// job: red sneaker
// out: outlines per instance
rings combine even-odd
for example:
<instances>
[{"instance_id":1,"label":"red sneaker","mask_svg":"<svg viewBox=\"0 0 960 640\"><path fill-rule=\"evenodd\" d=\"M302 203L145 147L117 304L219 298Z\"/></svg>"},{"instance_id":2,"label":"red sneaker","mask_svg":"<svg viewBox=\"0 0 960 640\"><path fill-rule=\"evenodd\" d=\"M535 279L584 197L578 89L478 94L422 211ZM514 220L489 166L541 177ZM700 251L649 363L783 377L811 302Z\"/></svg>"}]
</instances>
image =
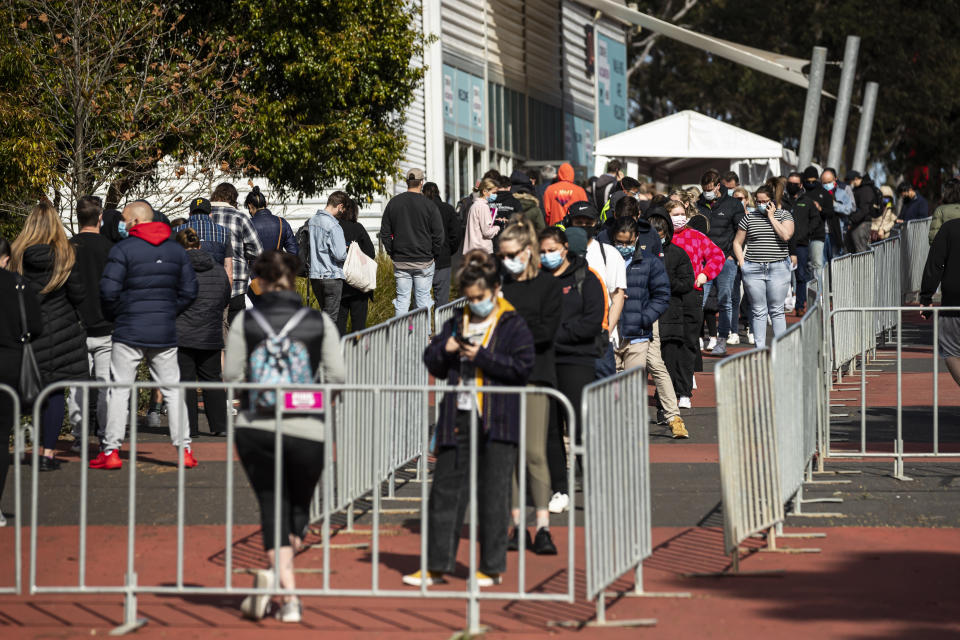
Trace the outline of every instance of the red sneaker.
<instances>
[{"instance_id":1,"label":"red sneaker","mask_svg":"<svg viewBox=\"0 0 960 640\"><path fill-rule=\"evenodd\" d=\"M90 461L89 468L93 469L118 470L122 468L123 464L116 449L107 453L102 452L94 459Z\"/></svg>"},{"instance_id":2,"label":"red sneaker","mask_svg":"<svg viewBox=\"0 0 960 640\"><path fill-rule=\"evenodd\" d=\"M193 468L198 466L198 462L194 456L189 448L185 448L184 453L184 468Z\"/></svg>"}]
</instances>

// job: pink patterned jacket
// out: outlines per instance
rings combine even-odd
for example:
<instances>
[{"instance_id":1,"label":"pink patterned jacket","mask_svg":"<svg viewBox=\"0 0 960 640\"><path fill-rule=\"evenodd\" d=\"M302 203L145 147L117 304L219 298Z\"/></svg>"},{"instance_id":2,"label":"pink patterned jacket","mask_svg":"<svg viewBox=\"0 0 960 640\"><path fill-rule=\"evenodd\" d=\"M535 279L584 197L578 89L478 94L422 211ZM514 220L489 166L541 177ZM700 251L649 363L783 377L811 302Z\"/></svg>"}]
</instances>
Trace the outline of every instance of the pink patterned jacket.
<instances>
[{"instance_id":1,"label":"pink patterned jacket","mask_svg":"<svg viewBox=\"0 0 960 640\"><path fill-rule=\"evenodd\" d=\"M706 275L708 281L712 281L718 276L724 265L725 257L722 250L705 235L694 229L685 227L673 235L672 242L683 249L691 259L695 277L702 273Z\"/></svg>"}]
</instances>

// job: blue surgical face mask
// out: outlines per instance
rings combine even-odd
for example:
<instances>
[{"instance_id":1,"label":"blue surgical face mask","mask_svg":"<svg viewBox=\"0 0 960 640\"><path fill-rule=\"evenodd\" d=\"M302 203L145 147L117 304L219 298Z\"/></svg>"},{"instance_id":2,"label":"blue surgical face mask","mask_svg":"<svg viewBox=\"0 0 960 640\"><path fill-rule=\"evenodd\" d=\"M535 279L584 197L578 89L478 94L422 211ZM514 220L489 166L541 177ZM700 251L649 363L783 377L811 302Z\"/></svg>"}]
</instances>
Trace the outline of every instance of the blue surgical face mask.
<instances>
[{"instance_id":1,"label":"blue surgical face mask","mask_svg":"<svg viewBox=\"0 0 960 640\"><path fill-rule=\"evenodd\" d=\"M543 268L549 271L553 271L561 265L563 261L562 251L551 251L549 252L543 252L540 254L541 264Z\"/></svg>"},{"instance_id":2,"label":"blue surgical face mask","mask_svg":"<svg viewBox=\"0 0 960 640\"><path fill-rule=\"evenodd\" d=\"M121 219L118 224L118 232L122 238L126 238L130 235L126 225L125 221Z\"/></svg>"},{"instance_id":3,"label":"blue surgical face mask","mask_svg":"<svg viewBox=\"0 0 960 640\"><path fill-rule=\"evenodd\" d=\"M495 301L493 297L488 299L475 302L469 302L468 306L472 314L485 319L494 309L495 305Z\"/></svg>"},{"instance_id":4,"label":"blue surgical face mask","mask_svg":"<svg viewBox=\"0 0 960 640\"><path fill-rule=\"evenodd\" d=\"M618 251L624 259L632 258L635 252L634 246L616 246Z\"/></svg>"},{"instance_id":5,"label":"blue surgical face mask","mask_svg":"<svg viewBox=\"0 0 960 640\"><path fill-rule=\"evenodd\" d=\"M715 199L716 195L715 191L710 190L712 191L705 191L703 195L705 200L707 201L711 201Z\"/></svg>"},{"instance_id":6,"label":"blue surgical face mask","mask_svg":"<svg viewBox=\"0 0 960 640\"><path fill-rule=\"evenodd\" d=\"M510 273L514 275L519 275L525 270L529 261L528 257L521 258L519 255L511 258L503 258L502 263L505 269Z\"/></svg>"},{"instance_id":7,"label":"blue surgical face mask","mask_svg":"<svg viewBox=\"0 0 960 640\"><path fill-rule=\"evenodd\" d=\"M837 183L833 182L828 182L830 183L823 183L823 187L828 191L833 190Z\"/></svg>"},{"instance_id":8,"label":"blue surgical face mask","mask_svg":"<svg viewBox=\"0 0 960 640\"><path fill-rule=\"evenodd\" d=\"M497 197L496 194L491 194L487 196L487 200L489 204L495 202Z\"/></svg>"},{"instance_id":9,"label":"blue surgical face mask","mask_svg":"<svg viewBox=\"0 0 960 640\"><path fill-rule=\"evenodd\" d=\"M727 195L732 197L734 194L734 190L736 190L732 188L728 188L727 191Z\"/></svg>"}]
</instances>

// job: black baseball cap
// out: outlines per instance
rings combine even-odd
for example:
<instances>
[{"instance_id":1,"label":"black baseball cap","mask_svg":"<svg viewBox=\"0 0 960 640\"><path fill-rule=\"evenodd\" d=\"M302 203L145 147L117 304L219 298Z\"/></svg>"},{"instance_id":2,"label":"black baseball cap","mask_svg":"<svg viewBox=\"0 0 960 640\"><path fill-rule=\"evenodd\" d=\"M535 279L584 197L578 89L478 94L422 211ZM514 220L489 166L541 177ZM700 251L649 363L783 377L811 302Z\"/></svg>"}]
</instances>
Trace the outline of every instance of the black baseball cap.
<instances>
[{"instance_id":1,"label":"black baseball cap","mask_svg":"<svg viewBox=\"0 0 960 640\"><path fill-rule=\"evenodd\" d=\"M191 214L197 211L203 212L208 214L211 213L211 204L209 200L205 198L194 198L190 203L189 210Z\"/></svg>"},{"instance_id":2,"label":"black baseball cap","mask_svg":"<svg viewBox=\"0 0 960 640\"><path fill-rule=\"evenodd\" d=\"M578 201L571 204L568 210L568 216L572 219L576 217L588 217L594 220L599 219L599 213L594 205L586 201Z\"/></svg>"}]
</instances>

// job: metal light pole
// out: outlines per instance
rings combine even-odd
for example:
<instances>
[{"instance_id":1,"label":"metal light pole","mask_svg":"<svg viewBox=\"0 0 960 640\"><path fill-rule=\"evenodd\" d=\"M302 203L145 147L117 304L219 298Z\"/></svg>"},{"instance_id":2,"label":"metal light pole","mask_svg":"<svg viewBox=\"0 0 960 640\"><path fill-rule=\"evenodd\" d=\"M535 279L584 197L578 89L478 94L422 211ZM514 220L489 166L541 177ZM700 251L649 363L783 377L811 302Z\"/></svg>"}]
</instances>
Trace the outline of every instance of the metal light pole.
<instances>
[{"instance_id":1,"label":"metal light pole","mask_svg":"<svg viewBox=\"0 0 960 640\"><path fill-rule=\"evenodd\" d=\"M852 164L852 169L861 173L865 173L865 169L875 110L878 93L878 82L867 82L865 89L857 137L855 152Z\"/></svg>"},{"instance_id":2,"label":"metal light pole","mask_svg":"<svg viewBox=\"0 0 960 640\"><path fill-rule=\"evenodd\" d=\"M839 165L841 160L843 144L845 136L856 68L860 40L859 36L847 36L840 82L834 119L827 160L827 165L840 171Z\"/></svg>"},{"instance_id":3,"label":"metal light pole","mask_svg":"<svg viewBox=\"0 0 960 640\"><path fill-rule=\"evenodd\" d=\"M820 104L825 68L827 50L825 47L815 46L812 53L810 69L808 78L809 82L805 105L798 157L798 167L801 171L812 162L813 151L816 135Z\"/></svg>"}]
</instances>

